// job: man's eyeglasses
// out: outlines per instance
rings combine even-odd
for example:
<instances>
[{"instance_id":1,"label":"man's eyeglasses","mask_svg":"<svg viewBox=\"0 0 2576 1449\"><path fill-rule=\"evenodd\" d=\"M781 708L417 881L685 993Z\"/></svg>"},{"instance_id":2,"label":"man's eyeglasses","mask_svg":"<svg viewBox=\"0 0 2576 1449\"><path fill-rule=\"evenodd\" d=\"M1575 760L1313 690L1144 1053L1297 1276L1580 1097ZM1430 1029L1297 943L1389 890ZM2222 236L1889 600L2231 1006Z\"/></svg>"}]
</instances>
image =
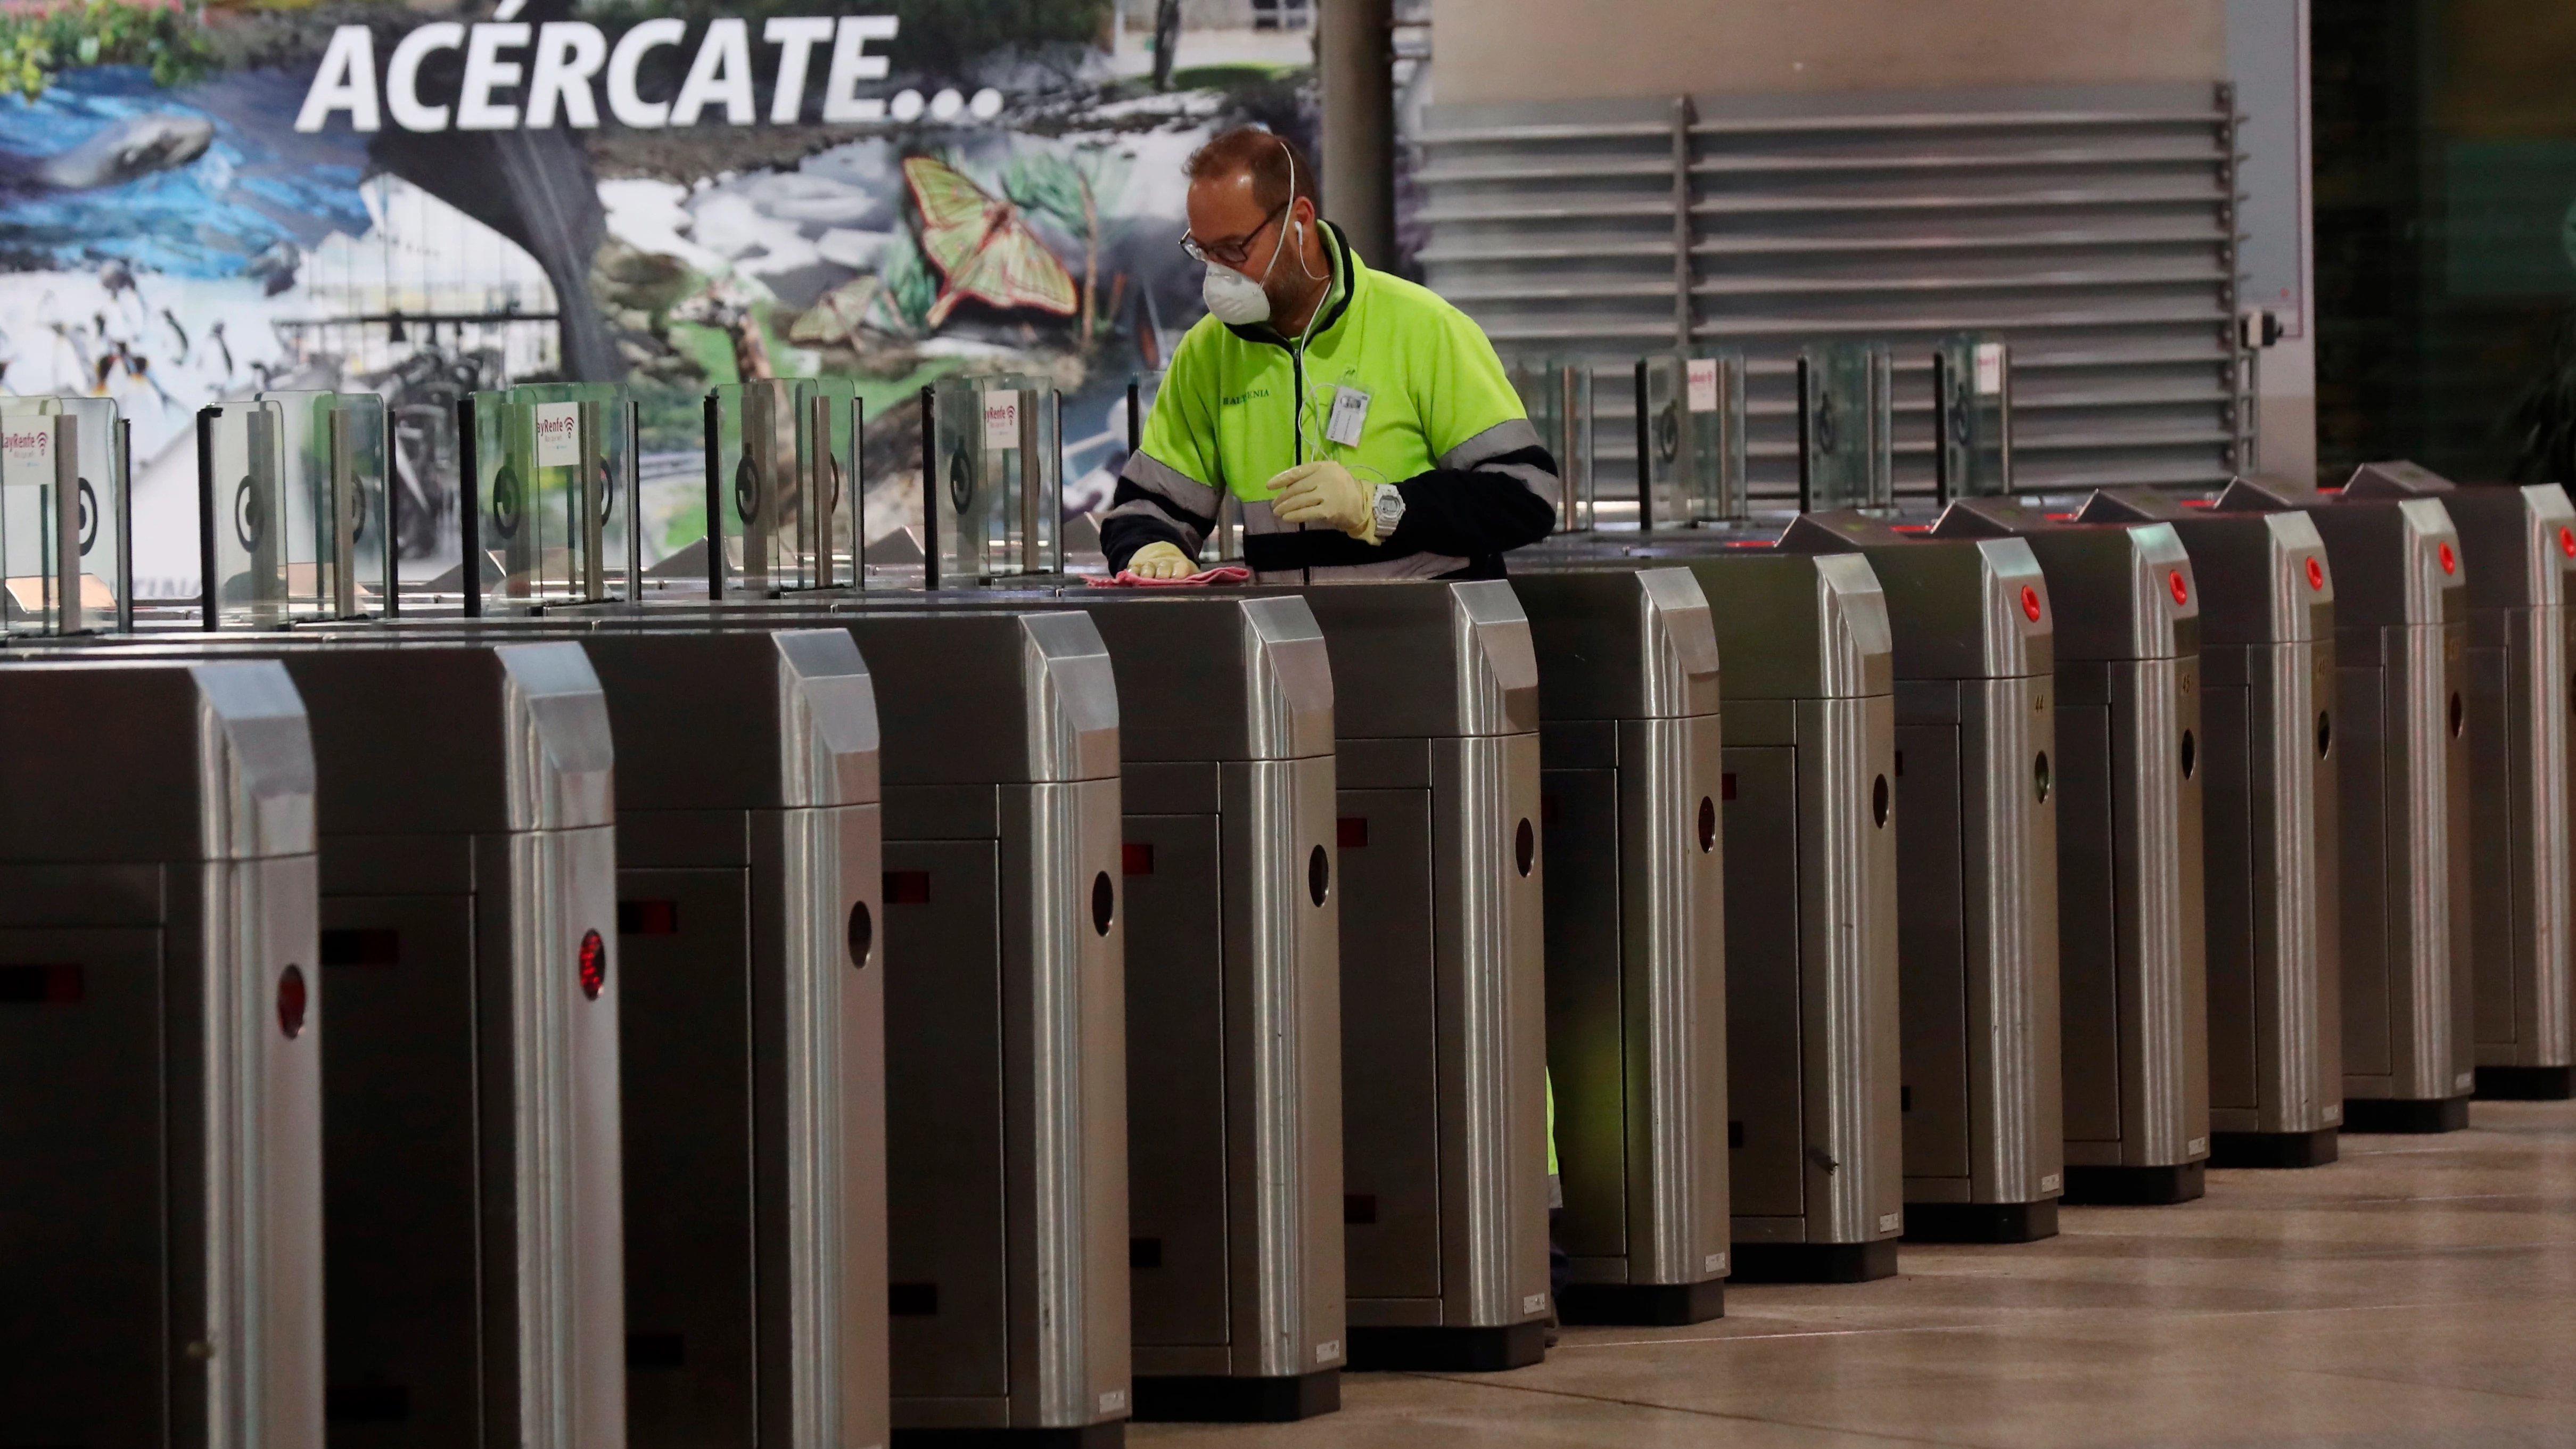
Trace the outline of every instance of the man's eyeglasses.
<instances>
[{"instance_id":1,"label":"man's eyeglasses","mask_svg":"<svg viewBox=\"0 0 2576 1449\"><path fill-rule=\"evenodd\" d=\"M1293 195L1290 200L1273 209L1259 226L1240 237L1205 244L1185 233L1180 244L1187 255L1201 264L1211 263L1231 267L1239 266L1248 259L1259 237L1288 210L1294 201Z\"/></svg>"}]
</instances>

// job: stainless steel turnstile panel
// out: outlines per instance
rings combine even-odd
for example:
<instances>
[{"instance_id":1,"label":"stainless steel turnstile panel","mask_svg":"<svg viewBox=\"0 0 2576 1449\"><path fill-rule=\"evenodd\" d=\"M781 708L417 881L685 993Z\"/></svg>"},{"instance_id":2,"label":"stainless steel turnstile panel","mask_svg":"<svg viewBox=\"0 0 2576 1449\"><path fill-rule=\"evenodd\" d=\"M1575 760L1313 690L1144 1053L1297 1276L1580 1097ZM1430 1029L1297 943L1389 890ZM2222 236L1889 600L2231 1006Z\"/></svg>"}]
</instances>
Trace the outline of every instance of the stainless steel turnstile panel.
<instances>
[{"instance_id":1,"label":"stainless steel turnstile panel","mask_svg":"<svg viewBox=\"0 0 2576 1449\"><path fill-rule=\"evenodd\" d=\"M1132 1293L1140 1417L1298 1417L1338 1406L1338 1371L1345 1354L1339 927L1343 887L1336 861L1332 674L1323 635L1303 598L1229 595L1076 597L1110 649L1121 693L1125 887L1130 905L1126 984Z\"/></svg>"},{"instance_id":2,"label":"stainless steel turnstile panel","mask_svg":"<svg viewBox=\"0 0 2576 1449\"><path fill-rule=\"evenodd\" d=\"M897 1428L1077 1429L1127 1418L1130 1402L1121 814L1117 693L1104 643L1085 615L914 611L839 615L866 657L884 712L889 1273L894 1420Z\"/></svg>"},{"instance_id":3,"label":"stainless steel turnstile panel","mask_svg":"<svg viewBox=\"0 0 2576 1449\"><path fill-rule=\"evenodd\" d=\"M2239 478L2217 500L2223 513L2305 509L2324 541L2340 597L2336 612L2337 726L2341 744L2338 778L2341 981L2345 1130L2439 1130L2465 1125L2465 1100L2475 1084L2469 914L2467 602L2458 539L2442 503L2429 498L2338 503L2315 490L2277 480Z\"/></svg>"},{"instance_id":4,"label":"stainless steel turnstile panel","mask_svg":"<svg viewBox=\"0 0 2576 1449\"><path fill-rule=\"evenodd\" d=\"M605 705L579 645L556 642L505 646L270 645L294 677L314 718L323 852L323 965L347 1017L325 1064L332 1417L386 1443L443 1444L459 1433L561 1446L623 1441L626 1415L621 1184L612 758ZM428 1030L399 1008L428 983L467 981ZM434 1158L409 1136L415 1117L445 1123ZM443 1205L426 1210L408 1198L411 1177L442 1186ZM405 921L426 918L433 930L406 937Z\"/></svg>"},{"instance_id":5,"label":"stainless steel turnstile panel","mask_svg":"<svg viewBox=\"0 0 2576 1449\"><path fill-rule=\"evenodd\" d=\"M2200 719L2199 602L2189 557L2169 525L2069 525L2010 499L1988 498L1954 502L1931 532L1938 538L2021 537L2047 574L2055 627L2061 1039L2068 1199L2167 1202L2200 1196L2210 1143Z\"/></svg>"},{"instance_id":6,"label":"stainless steel turnstile panel","mask_svg":"<svg viewBox=\"0 0 2576 1449\"><path fill-rule=\"evenodd\" d=\"M2563 1098L2576 1092L2576 1041L2571 1040L2571 961L2576 958L2576 921L2571 921L2571 770L2568 715L2576 708L2571 659L2568 574L2576 569L2576 512L2560 484L2460 489L2412 463L2365 464L2343 490L2345 500L2422 496L2440 500L2459 535L2468 602L2469 910L2477 1090L2483 1096Z\"/></svg>"},{"instance_id":7,"label":"stainless steel turnstile panel","mask_svg":"<svg viewBox=\"0 0 2576 1449\"><path fill-rule=\"evenodd\" d=\"M1724 878L1718 652L1707 601L1687 569L1540 572L1515 579L1537 652L1541 698L1543 842L1550 862L1545 923L1549 1057L1563 1203L1558 1243L1573 1261L1562 1312L1574 1322L1690 1323L1719 1315L1731 1235L1727 1152Z\"/></svg>"},{"instance_id":8,"label":"stainless steel turnstile panel","mask_svg":"<svg viewBox=\"0 0 2576 1449\"><path fill-rule=\"evenodd\" d=\"M2222 1166L2311 1166L2335 1160L2343 1107L2339 929L2334 578L2316 529L2304 513L2219 514L2150 489L2097 492L2081 513L2083 521L2163 521L2173 526L2192 559L2202 602L2201 704L2213 1162Z\"/></svg>"},{"instance_id":9,"label":"stainless steel turnstile panel","mask_svg":"<svg viewBox=\"0 0 2576 1449\"><path fill-rule=\"evenodd\" d=\"M1338 746L1347 1283L1351 1362L1502 1368L1536 1360L1548 1311L1545 1154L1545 1044L1537 679L1527 620L1507 583L1483 581L1314 589L1306 595L1331 651Z\"/></svg>"},{"instance_id":10,"label":"stainless steel turnstile panel","mask_svg":"<svg viewBox=\"0 0 2576 1449\"><path fill-rule=\"evenodd\" d=\"M878 731L872 679L845 629L715 633L613 629L586 638L620 745L618 922L627 995L622 1007L630 1443L636 1444L881 1443L888 1432L884 1026Z\"/></svg>"},{"instance_id":11,"label":"stainless steel turnstile panel","mask_svg":"<svg viewBox=\"0 0 2576 1449\"><path fill-rule=\"evenodd\" d=\"M1886 600L1865 559L1743 550L1690 561L1711 611L1727 673L1726 740L1721 791L1726 869L1727 1049L1734 1278L1815 1277L1854 1279L1892 1274L1903 1218L1899 974L1897 952L1894 707Z\"/></svg>"},{"instance_id":12,"label":"stainless steel turnstile panel","mask_svg":"<svg viewBox=\"0 0 2576 1449\"><path fill-rule=\"evenodd\" d=\"M0 1318L0 1437L27 1444L321 1447L324 1441L321 1064L323 995L315 958L314 764L304 710L284 671L272 663L135 665L11 663L0 667L0 713L12 723L0 773L0 1081Z\"/></svg>"},{"instance_id":13,"label":"stainless steel turnstile panel","mask_svg":"<svg viewBox=\"0 0 2576 1449\"><path fill-rule=\"evenodd\" d=\"M1905 1169L1910 1237L2016 1241L2053 1234L2065 1164L2060 1059L2052 626L2046 581L2027 543L2015 538L1933 541L1857 512L1802 515L1778 545L1789 552L1856 552L1867 558L1887 597L1893 644Z\"/></svg>"}]
</instances>

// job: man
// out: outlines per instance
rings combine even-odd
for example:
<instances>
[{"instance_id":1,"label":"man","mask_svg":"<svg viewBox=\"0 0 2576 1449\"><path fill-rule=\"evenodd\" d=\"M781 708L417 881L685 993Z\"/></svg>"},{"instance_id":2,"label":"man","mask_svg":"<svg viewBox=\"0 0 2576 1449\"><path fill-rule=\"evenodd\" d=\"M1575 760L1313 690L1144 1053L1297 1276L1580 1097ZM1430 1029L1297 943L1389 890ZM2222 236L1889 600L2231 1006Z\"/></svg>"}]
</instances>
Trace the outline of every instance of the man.
<instances>
[{"instance_id":1,"label":"man","mask_svg":"<svg viewBox=\"0 0 2576 1449\"><path fill-rule=\"evenodd\" d=\"M1425 288L1366 268L1337 230L1316 217L1314 170L1298 147L1268 130L1240 128L1215 137L1189 158L1186 250L1204 265L1208 314L1182 340L1100 530L1110 564L1149 578L1182 578L1198 570L1197 553L1217 522L1221 489L1239 500L1246 562L1262 583L1502 576L1502 553L1544 538L1555 520L1559 479L1488 341L1471 320Z\"/></svg>"}]
</instances>

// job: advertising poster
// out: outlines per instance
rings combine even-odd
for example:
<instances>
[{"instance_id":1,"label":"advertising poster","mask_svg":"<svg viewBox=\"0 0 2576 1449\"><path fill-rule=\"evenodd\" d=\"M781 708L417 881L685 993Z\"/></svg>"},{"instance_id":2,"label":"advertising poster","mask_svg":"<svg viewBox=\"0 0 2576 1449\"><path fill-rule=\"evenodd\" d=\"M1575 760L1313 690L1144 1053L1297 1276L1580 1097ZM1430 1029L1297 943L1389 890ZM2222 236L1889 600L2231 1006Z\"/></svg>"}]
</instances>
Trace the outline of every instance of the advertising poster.
<instances>
[{"instance_id":1,"label":"advertising poster","mask_svg":"<svg viewBox=\"0 0 2576 1449\"><path fill-rule=\"evenodd\" d=\"M1099 506L1124 455L1126 381L1158 367L1199 311L1198 270L1181 251L1184 157L1216 130L1253 120L1311 141L1311 11L1297 0L761 0L746 4L407 0L233 5L87 0L8 7L0 26L0 390L115 397L133 428L138 595L195 595L195 411L266 387L378 391L393 418L407 576L426 577L456 560L454 403L470 390L545 380L625 381L642 404L647 563L704 534L700 403L709 385L763 376L842 375L859 379L868 405L868 530L873 537L919 521L917 389L960 369L1051 377L1065 394L1068 509Z\"/></svg>"}]
</instances>

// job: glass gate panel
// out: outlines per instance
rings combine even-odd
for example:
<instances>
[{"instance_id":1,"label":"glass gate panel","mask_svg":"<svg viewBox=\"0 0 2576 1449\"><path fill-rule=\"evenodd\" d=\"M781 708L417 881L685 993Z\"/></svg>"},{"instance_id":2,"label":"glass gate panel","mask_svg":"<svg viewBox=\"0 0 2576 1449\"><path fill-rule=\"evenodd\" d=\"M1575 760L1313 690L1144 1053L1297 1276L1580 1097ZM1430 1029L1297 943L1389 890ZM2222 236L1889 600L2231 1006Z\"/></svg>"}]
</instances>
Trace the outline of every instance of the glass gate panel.
<instances>
[{"instance_id":1,"label":"glass gate panel","mask_svg":"<svg viewBox=\"0 0 2576 1449\"><path fill-rule=\"evenodd\" d=\"M11 633L57 633L126 627L130 620L129 466L118 404L106 398L39 395L0 399L0 434L5 437L5 467L0 469L0 609Z\"/></svg>"},{"instance_id":2,"label":"glass gate panel","mask_svg":"<svg viewBox=\"0 0 2576 1449\"><path fill-rule=\"evenodd\" d=\"M1941 498L2002 495L2012 493L2010 355L2008 344L1993 334L1960 334L1942 340L1935 353L1935 400L1937 417L1936 484Z\"/></svg>"},{"instance_id":3,"label":"glass gate panel","mask_svg":"<svg viewBox=\"0 0 2576 1449\"><path fill-rule=\"evenodd\" d=\"M1636 364L1641 527L1658 529L1727 522L1744 518L1747 509L1744 362L1740 353L1655 353Z\"/></svg>"},{"instance_id":4,"label":"glass gate panel","mask_svg":"<svg viewBox=\"0 0 2576 1449\"><path fill-rule=\"evenodd\" d=\"M937 517L936 583L962 583L978 579L1060 571L1060 455L1057 443L1057 394L1025 377L1006 375L981 378L949 378L933 387L926 398L931 475L925 482Z\"/></svg>"},{"instance_id":5,"label":"glass gate panel","mask_svg":"<svg viewBox=\"0 0 2576 1449\"><path fill-rule=\"evenodd\" d=\"M1802 511L1825 511L1847 508L1887 508L1893 504L1892 443L1892 358L1882 343L1829 342L1809 346L1799 359L1800 488Z\"/></svg>"},{"instance_id":6,"label":"glass gate panel","mask_svg":"<svg viewBox=\"0 0 2576 1449\"><path fill-rule=\"evenodd\" d=\"M476 511L472 534L484 557L500 576L494 594L507 604L605 600L613 577L622 578L629 532L633 470L628 403L622 386L612 384L543 384L474 394L468 403Z\"/></svg>"}]
</instances>

